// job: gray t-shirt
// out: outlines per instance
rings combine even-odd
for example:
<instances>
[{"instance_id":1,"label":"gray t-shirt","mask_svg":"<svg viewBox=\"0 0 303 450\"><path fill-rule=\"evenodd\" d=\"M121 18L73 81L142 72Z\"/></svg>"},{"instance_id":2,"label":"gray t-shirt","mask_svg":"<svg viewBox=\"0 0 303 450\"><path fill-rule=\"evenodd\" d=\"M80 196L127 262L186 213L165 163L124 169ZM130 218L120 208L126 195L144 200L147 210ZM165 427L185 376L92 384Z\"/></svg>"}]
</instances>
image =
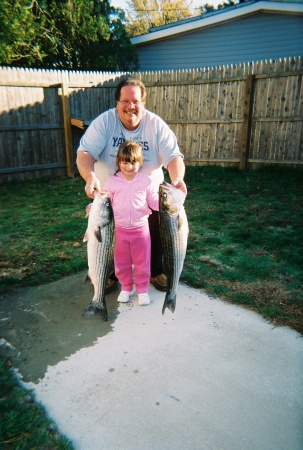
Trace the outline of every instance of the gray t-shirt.
<instances>
[{"instance_id":1,"label":"gray t-shirt","mask_svg":"<svg viewBox=\"0 0 303 450\"><path fill-rule=\"evenodd\" d=\"M99 115L91 124L81 139L78 151L88 151L96 161L95 166L95 173L101 184L102 189L107 179L115 173L117 169L116 162L116 156L120 144L127 140L137 141L142 145L144 162L141 171L149 176L155 184L160 184L163 180L163 175L162 166L167 167L171 160L178 156L184 157L179 149L175 135L165 122L157 115L145 109L139 127L133 131L128 130L122 125L115 107Z\"/></svg>"}]
</instances>

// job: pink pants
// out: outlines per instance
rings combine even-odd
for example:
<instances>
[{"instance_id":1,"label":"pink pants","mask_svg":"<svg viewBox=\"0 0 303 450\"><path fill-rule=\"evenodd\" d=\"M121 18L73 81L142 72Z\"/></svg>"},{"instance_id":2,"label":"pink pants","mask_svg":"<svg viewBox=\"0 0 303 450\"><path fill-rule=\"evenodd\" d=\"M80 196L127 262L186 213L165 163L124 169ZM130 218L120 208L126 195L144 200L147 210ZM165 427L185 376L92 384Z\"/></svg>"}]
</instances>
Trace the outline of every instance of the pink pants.
<instances>
[{"instance_id":1,"label":"pink pants","mask_svg":"<svg viewBox=\"0 0 303 450\"><path fill-rule=\"evenodd\" d=\"M116 226L116 242L114 254L115 273L122 287L122 290L132 292L133 286L132 265L134 265L134 276L137 293L147 293L150 280L150 258L151 248L149 227L148 222L140 227L128 229Z\"/></svg>"}]
</instances>

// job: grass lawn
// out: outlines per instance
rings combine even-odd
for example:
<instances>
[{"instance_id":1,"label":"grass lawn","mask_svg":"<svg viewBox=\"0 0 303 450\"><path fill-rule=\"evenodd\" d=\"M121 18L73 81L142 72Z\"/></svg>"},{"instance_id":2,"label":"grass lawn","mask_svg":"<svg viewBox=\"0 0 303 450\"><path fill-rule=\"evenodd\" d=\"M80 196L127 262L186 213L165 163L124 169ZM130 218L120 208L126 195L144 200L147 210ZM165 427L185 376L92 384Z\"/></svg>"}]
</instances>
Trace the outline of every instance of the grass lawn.
<instances>
[{"instance_id":1,"label":"grass lawn","mask_svg":"<svg viewBox=\"0 0 303 450\"><path fill-rule=\"evenodd\" d=\"M204 289L210 294L230 302L244 306L258 312L276 325L286 325L303 334L303 170L270 167L242 173L234 168L206 167L187 167L186 178L188 193L185 205L190 229L187 254L181 280L191 286ZM82 242L87 222L84 210L89 201L84 192L84 183L81 178L67 179L43 179L27 182L14 182L0 185L1 211L0 236L2 258L0 264L0 293L22 287L47 283L87 268L86 245ZM0 400L1 411L0 448L70 448L66 442L55 447L24 443L32 435L38 433L25 424L32 423L20 416L18 404L26 405L22 391L13 382L7 364L3 361L0 385L3 394ZM26 406L31 410L39 427L40 421L35 410ZM11 399L10 391L17 396L17 403ZM9 440L12 444L2 444Z\"/></svg>"},{"instance_id":2,"label":"grass lawn","mask_svg":"<svg viewBox=\"0 0 303 450\"><path fill-rule=\"evenodd\" d=\"M13 375L8 364L0 359L0 448L4 450L47 450L51 449L62 450L72 450L73 446L64 436L60 436L54 423L47 418L41 405L35 402L30 392L21 388L17 380Z\"/></svg>"},{"instance_id":3,"label":"grass lawn","mask_svg":"<svg viewBox=\"0 0 303 450\"><path fill-rule=\"evenodd\" d=\"M258 312L273 323L288 325L303 334L303 170L266 168L248 172L240 172L234 169L211 167L199 168L194 166L187 171L188 196L186 206L190 227L188 250L182 280L192 286L203 289L230 302L243 305Z\"/></svg>"}]
</instances>

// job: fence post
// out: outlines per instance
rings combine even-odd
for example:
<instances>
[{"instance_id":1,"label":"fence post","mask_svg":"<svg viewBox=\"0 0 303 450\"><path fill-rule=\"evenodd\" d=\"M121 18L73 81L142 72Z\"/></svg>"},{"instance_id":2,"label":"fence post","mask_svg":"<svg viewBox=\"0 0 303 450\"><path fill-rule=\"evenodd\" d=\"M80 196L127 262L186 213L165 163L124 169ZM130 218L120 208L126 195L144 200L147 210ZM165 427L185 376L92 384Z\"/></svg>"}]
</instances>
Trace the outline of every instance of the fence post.
<instances>
[{"instance_id":1,"label":"fence post","mask_svg":"<svg viewBox=\"0 0 303 450\"><path fill-rule=\"evenodd\" d=\"M245 171L248 157L250 141L252 120L253 91L254 75L248 74L246 78L244 97L243 112L243 123L242 132L240 138L239 154L240 158L239 169Z\"/></svg>"},{"instance_id":2,"label":"fence post","mask_svg":"<svg viewBox=\"0 0 303 450\"><path fill-rule=\"evenodd\" d=\"M73 157L72 134L71 122L70 109L70 101L68 87L67 83L61 83L62 97L63 115L64 123L65 145L66 153L67 175L68 177L73 178L74 176L74 164Z\"/></svg>"}]
</instances>

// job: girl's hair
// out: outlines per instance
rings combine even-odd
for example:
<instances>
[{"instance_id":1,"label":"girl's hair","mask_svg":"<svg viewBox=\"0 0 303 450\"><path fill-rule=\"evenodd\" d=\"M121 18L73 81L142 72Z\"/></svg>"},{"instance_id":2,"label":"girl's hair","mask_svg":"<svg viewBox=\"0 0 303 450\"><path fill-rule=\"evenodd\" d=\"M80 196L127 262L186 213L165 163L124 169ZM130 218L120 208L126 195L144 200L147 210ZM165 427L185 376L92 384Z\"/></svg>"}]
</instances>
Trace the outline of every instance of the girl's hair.
<instances>
[{"instance_id":1,"label":"girl's hair","mask_svg":"<svg viewBox=\"0 0 303 450\"><path fill-rule=\"evenodd\" d=\"M120 170L119 167L120 162L128 162L132 163L139 162L140 164L140 168L143 164L143 160L142 147L139 143L132 141L124 141L119 147L116 159L117 164L118 168L118 172Z\"/></svg>"}]
</instances>

